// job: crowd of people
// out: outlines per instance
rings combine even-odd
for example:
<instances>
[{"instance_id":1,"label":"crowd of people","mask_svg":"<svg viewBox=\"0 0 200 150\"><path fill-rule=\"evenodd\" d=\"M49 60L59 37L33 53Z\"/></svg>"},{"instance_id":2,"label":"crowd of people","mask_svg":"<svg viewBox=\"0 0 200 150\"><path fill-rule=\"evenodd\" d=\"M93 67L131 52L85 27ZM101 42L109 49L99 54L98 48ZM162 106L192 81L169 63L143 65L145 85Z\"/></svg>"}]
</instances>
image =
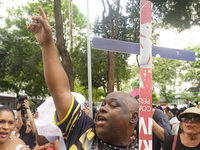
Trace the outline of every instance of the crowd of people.
<instances>
[{"instance_id":1,"label":"crowd of people","mask_svg":"<svg viewBox=\"0 0 200 150\"><path fill-rule=\"evenodd\" d=\"M42 46L44 72L46 83L53 98L56 110L55 117L55 123L59 128L61 130L65 145L66 150L111 150L115 149L122 150L135 150L139 149L138 133L139 133L138 119L139 115L139 101L126 92L118 91L108 94L103 101L101 107L95 115L94 119L89 117L87 113L87 108L81 109L80 105L71 92L68 77L61 64L57 50L53 40L51 27L42 8L39 5L38 9L41 16L33 16L32 18L33 22L29 25L28 29L35 35L37 42ZM167 106L163 111L157 108L152 109L153 150L181 150L200 150L200 109L193 107L189 101L188 104L188 108L182 109L177 109L176 105L171 110ZM32 114L29 104L29 100L25 99L23 103L17 103L17 120L14 116L13 111L9 108L4 106L0 107L0 150L59 150L59 139L57 139L51 143L47 140L45 136L38 135L34 120L38 118L38 115L42 115L36 109L35 114Z\"/></svg>"}]
</instances>

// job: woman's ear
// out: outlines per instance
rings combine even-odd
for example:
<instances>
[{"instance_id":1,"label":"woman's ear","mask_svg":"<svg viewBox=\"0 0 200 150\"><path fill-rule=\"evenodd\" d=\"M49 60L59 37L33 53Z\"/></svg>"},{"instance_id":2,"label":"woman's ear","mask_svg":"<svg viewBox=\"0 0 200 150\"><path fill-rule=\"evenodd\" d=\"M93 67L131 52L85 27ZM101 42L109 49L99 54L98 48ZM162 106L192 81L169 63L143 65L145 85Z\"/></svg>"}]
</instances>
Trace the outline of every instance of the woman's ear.
<instances>
[{"instance_id":1,"label":"woman's ear","mask_svg":"<svg viewBox=\"0 0 200 150\"><path fill-rule=\"evenodd\" d=\"M179 127L181 129L181 133L183 133L183 127L181 126L183 126L182 123L183 122L180 122Z\"/></svg>"},{"instance_id":2,"label":"woman's ear","mask_svg":"<svg viewBox=\"0 0 200 150\"><path fill-rule=\"evenodd\" d=\"M130 123L132 124L137 123L138 119L138 113L137 112L133 112L131 116Z\"/></svg>"}]
</instances>

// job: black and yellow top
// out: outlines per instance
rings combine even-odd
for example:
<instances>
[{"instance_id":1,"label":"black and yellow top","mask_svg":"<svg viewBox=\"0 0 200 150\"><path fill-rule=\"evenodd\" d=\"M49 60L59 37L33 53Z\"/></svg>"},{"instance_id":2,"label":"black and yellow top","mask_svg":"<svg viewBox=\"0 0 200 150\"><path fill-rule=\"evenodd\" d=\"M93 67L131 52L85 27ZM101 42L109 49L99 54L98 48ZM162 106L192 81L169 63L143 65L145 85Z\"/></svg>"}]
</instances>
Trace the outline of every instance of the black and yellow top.
<instances>
[{"instance_id":1,"label":"black and yellow top","mask_svg":"<svg viewBox=\"0 0 200 150\"><path fill-rule=\"evenodd\" d=\"M56 115L55 114L55 119L54 119L57 126L61 129L67 150L95 150L104 149L109 150L113 149L120 150L127 150L125 149L133 150L137 150L138 148L137 142L134 139L128 146L124 147L117 147L113 145L111 145L102 141L96 136L95 129L95 125L93 120L83 111L82 111L79 103L73 98L72 103L70 108L67 114L64 119L58 122Z\"/></svg>"}]
</instances>

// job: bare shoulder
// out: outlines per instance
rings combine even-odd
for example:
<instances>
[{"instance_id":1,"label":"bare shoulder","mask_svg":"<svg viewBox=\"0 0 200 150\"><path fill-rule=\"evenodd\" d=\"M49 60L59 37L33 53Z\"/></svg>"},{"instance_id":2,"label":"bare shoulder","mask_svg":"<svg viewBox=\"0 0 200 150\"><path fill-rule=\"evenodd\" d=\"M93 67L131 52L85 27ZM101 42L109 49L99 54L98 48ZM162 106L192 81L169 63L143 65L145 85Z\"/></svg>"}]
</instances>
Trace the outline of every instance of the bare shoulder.
<instances>
[{"instance_id":1,"label":"bare shoulder","mask_svg":"<svg viewBox=\"0 0 200 150\"><path fill-rule=\"evenodd\" d=\"M25 145L24 141L12 134L10 136L12 140L13 138L13 141L17 142L19 144Z\"/></svg>"},{"instance_id":2,"label":"bare shoulder","mask_svg":"<svg viewBox=\"0 0 200 150\"><path fill-rule=\"evenodd\" d=\"M31 149L24 144L22 144L18 142L13 139L9 139L9 144L7 144L6 149L7 150L7 149L12 150L29 150Z\"/></svg>"}]
</instances>

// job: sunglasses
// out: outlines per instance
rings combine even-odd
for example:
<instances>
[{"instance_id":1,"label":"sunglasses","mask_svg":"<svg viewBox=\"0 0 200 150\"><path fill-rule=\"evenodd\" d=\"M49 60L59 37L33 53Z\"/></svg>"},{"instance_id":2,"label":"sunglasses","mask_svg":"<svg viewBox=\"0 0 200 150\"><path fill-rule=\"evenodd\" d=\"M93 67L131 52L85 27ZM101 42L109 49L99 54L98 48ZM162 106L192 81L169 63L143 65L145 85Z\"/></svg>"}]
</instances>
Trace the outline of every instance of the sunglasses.
<instances>
[{"instance_id":1,"label":"sunglasses","mask_svg":"<svg viewBox=\"0 0 200 150\"><path fill-rule=\"evenodd\" d=\"M199 123L200 121L200 117L182 117L181 119L180 117L181 122L187 123L190 119L191 121L191 122L195 123Z\"/></svg>"}]
</instances>

